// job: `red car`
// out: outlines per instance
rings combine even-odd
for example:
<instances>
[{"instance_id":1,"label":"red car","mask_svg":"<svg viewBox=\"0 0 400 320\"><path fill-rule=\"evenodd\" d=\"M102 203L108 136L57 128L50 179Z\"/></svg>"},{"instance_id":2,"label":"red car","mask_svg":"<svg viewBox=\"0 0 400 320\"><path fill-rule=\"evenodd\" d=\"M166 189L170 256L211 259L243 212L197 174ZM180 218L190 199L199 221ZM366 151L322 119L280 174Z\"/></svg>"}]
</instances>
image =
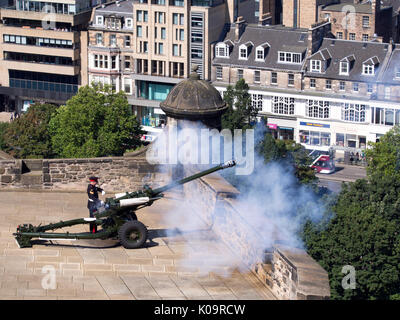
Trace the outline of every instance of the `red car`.
<instances>
[{"instance_id":1,"label":"red car","mask_svg":"<svg viewBox=\"0 0 400 320\"><path fill-rule=\"evenodd\" d=\"M321 155L311 164L311 168L312 168L317 172L315 173L328 174L335 172L335 165L333 159L331 159L329 155Z\"/></svg>"}]
</instances>

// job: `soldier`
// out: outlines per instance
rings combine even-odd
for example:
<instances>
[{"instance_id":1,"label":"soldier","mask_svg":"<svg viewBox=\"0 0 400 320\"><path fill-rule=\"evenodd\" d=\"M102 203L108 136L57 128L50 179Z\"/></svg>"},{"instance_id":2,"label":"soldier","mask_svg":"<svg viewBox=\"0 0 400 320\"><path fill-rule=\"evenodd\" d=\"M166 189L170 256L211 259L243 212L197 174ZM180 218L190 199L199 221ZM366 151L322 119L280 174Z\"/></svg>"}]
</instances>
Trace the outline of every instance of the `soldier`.
<instances>
[{"instance_id":1,"label":"soldier","mask_svg":"<svg viewBox=\"0 0 400 320\"><path fill-rule=\"evenodd\" d=\"M89 213L90 217L94 217L94 212L98 210L97 209L101 202L98 197L98 192L101 192L103 196L104 194L105 196L105 191L101 188L96 186L98 179L97 177L90 177L89 180L90 182L87 188L88 199L88 203L87 206L89 210ZM97 225L94 223L90 223L90 232L94 233L97 232Z\"/></svg>"}]
</instances>

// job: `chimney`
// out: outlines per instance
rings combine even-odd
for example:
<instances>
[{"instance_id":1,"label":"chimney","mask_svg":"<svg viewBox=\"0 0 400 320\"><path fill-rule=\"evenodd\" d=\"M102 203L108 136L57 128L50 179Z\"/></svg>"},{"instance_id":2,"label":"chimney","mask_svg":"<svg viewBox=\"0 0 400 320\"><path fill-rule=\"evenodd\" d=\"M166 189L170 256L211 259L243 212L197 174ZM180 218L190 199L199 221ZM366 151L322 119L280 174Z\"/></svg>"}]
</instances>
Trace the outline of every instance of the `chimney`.
<instances>
[{"instance_id":1,"label":"chimney","mask_svg":"<svg viewBox=\"0 0 400 320\"><path fill-rule=\"evenodd\" d=\"M244 27L244 23L245 21L242 16L240 16L235 23L235 41L238 42L243 32Z\"/></svg>"}]
</instances>

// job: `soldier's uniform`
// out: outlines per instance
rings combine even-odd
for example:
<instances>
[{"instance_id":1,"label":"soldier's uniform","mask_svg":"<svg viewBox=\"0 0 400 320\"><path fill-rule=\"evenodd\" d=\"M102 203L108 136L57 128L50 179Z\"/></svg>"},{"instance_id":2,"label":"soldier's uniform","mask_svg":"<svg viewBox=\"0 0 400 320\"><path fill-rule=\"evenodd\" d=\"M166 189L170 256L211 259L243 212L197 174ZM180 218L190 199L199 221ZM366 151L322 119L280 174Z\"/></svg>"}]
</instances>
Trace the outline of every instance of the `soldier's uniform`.
<instances>
[{"instance_id":1,"label":"soldier's uniform","mask_svg":"<svg viewBox=\"0 0 400 320\"><path fill-rule=\"evenodd\" d=\"M96 212L100 203L98 192L103 192L103 189L99 187L95 184L93 184L93 182L98 182L98 178L96 177L90 177L89 180L91 183L89 184L88 185L87 189L88 199L87 208L89 209L89 213L90 217L94 217L94 212ZM94 223L90 223L90 232L95 233L97 230L97 225Z\"/></svg>"}]
</instances>

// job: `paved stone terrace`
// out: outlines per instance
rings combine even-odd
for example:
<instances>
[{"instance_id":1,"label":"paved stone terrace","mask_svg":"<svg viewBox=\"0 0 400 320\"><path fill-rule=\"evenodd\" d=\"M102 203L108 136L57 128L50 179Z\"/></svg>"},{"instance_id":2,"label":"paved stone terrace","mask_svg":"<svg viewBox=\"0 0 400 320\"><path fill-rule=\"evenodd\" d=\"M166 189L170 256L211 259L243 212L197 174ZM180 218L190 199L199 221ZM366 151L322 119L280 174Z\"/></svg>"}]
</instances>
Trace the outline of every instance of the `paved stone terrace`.
<instances>
[{"instance_id":1,"label":"paved stone terrace","mask_svg":"<svg viewBox=\"0 0 400 320\"><path fill-rule=\"evenodd\" d=\"M200 275L198 266L181 267L179 261L187 250L197 251L200 247L217 252L229 252L229 249L216 240L214 235L207 231L185 230L181 232L197 233L194 241L187 242L187 237L178 235L167 237L165 229L178 227L170 225L165 217L166 212L171 215L176 214L172 209L180 203L177 195L172 194L166 199L159 200L150 207L137 212L139 220L148 226L151 239L144 248L133 250L126 250L114 240L78 241L58 241L37 243L31 248L19 249L12 235L18 224L29 223L35 225L88 216L86 205L86 195L82 193L30 192L0 192L0 299L181 299L275 299L271 292L263 285L253 273L235 271L228 277L220 277L218 271ZM43 289L42 281L46 274L42 273L43 267L52 265L56 271L56 289ZM77 226L64 229L71 232L87 231L88 226ZM196 219L189 207L186 214L191 214L190 219Z\"/></svg>"}]
</instances>

